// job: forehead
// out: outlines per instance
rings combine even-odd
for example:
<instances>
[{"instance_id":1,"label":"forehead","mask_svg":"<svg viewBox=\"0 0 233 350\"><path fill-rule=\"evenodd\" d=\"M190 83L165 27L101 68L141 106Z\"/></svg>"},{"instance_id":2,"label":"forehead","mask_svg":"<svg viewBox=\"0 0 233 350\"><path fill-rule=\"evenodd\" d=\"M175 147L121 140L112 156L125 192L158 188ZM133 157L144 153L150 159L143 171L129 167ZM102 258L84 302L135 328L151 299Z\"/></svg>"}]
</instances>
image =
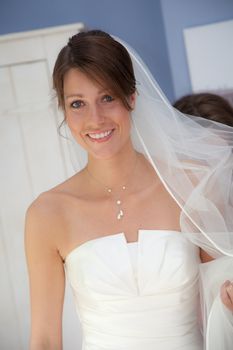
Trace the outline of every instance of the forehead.
<instances>
[{"instance_id":1,"label":"forehead","mask_svg":"<svg viewBox=\"0 0 233 350\"><path fill-rule=\"evenodd\" d=\"M107 83L102 80L97 79L99 78L92 77L86 73L83 72L77 68L70 68L64 76L64 79L63 83L64 87L64 93L65 95L71 91L72 90L79 90L80 92L97 91L108 90L110 89Z\"/></svg>"}]
</instances>

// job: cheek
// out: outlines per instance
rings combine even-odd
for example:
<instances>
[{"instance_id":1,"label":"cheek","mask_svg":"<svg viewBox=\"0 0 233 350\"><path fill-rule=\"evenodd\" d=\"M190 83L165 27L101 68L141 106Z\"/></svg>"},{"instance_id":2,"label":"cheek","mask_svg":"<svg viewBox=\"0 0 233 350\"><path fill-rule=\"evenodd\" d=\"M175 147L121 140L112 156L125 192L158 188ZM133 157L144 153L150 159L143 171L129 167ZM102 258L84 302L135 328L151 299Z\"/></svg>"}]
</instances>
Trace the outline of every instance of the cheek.
<instances>
[{"instance_id":1,"label":"cheek","mask_svg":"<svg viewBox=\"0 0 233 350\"><path fill-rule=\"evenodd\" d=\"M85 148L85 144L84 137L81 132L82 130L81 120L71 115L67 116L66 117L66 123L74 139L81 147Z\"/></svg>"},{"instance_id":2,"label":"cheek","mask_svg":"<svg viewBox=\"0 0 233 350\"><path fill-rule=\"evenodd\" d=\"M66 118L66 120L67 124L71 131L76 131L80 130L81 126L81 118L76 115L75 113L71 112L65 114Z\"/></svg>"},{"instance_id":3,"label":"cheek","mask_svg":"<svg viewBox=\"0 0 233 350\"><path fill-rule=\"evenodd\" d=\"M125 131L128 132L131 128L131 115L128 111L124 111L124 113L122 113L119 121Z\"/></svg>"}]
</instances>

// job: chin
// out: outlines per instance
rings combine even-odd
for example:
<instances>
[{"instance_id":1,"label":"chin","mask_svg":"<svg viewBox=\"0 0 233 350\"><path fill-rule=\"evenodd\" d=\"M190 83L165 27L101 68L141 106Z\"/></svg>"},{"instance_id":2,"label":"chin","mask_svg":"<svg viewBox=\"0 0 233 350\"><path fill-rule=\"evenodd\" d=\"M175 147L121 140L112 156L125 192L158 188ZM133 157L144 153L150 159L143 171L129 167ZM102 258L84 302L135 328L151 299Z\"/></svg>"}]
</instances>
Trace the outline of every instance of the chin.
<instances>
[{"instance_id":1,"label":"chin","mask_svg":"<svg viewBox=\"0 0 233 350\"><path fill-rule=\"evenodd\" d=\"M110 159L114 157L119 153L120 153L120 150L114 150L116 151L112 150L111 151L109 150L105 150L107 151L97 152L89 152L90 156L93 158L101 160L106 160Z\"/></svg>"}]
</instances>

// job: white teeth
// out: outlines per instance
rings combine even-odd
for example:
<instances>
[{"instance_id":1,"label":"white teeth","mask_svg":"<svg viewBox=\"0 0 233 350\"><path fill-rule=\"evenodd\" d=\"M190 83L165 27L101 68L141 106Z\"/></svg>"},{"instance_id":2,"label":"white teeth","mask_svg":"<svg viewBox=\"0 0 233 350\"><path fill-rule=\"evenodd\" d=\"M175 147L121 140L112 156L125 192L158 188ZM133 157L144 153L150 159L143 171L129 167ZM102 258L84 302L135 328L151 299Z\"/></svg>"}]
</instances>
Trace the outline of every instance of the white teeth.
<instances>
[{"instance_id":1,"label":"white teeth","mask_svg":"<svg viewBox=\"0 0 233 350\"><path fill-rule=\"evenodd\" d=\"M110 130L102 133L96 134L88 134L89 136L90 137L94 139L100 139L105 137L109 135L112 131L113 130Z\"/></svg>"}]
</instances>

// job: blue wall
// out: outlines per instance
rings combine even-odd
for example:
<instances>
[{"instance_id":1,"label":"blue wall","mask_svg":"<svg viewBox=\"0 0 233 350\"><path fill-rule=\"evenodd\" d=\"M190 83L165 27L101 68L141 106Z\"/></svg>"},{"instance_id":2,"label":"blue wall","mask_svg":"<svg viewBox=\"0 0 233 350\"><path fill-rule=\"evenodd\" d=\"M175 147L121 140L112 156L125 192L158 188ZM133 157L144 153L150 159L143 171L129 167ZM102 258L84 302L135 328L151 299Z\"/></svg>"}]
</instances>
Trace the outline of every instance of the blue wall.
<instances>
[{"instance_id":1,"label":"blue wall","mask_svg":"<svg viewBox=\"0 0 233 350\"><path fill-rule=\"evenodd\" d=\"M164 21L167 42L169 54L169 58L172 75L175 98L178 98L186 94L191 93L191 85L189 75L185 49L183 35L183 29L186 28L218 22L226 20L233 19L233 0L161 0L162 10ZM233 43L233 32L232 34L232 45Z\"/></svg>"},{"instance_id":2,"label":"blue wall","mask_svg":"<svg viewBox=\"0 0 233 350\"><path fill-rule=\"evenodd\" d=\"M147 64L163 90L170 100L174 99L173 87L169 61L162 15L161 11L160 0L119 0L115 1L111 0L42 0L38 1L32 0L0 0L0 34L31 30L45 27L62 25L72 23L82 22L91 28L100 28L120 37L133 46L138 52Z\"/></svg>"},{"instance_id":3,"label":"blue wall","mask_svg":"<svg viewBox=\"0 0 233 350\"><path fill-rule=\"evenodd\" d=\"M0 34L3 34L79 22L84 22L89 28L100 28L118 36L130 43L138 52L147 64L163 90L171 101L183 95L191 92L191 88L184 44L183 33L184 28L233 19L233 0L116 0L42 0L38 1L32 0L0 0Z\"/></svg>"}]
</instances>

